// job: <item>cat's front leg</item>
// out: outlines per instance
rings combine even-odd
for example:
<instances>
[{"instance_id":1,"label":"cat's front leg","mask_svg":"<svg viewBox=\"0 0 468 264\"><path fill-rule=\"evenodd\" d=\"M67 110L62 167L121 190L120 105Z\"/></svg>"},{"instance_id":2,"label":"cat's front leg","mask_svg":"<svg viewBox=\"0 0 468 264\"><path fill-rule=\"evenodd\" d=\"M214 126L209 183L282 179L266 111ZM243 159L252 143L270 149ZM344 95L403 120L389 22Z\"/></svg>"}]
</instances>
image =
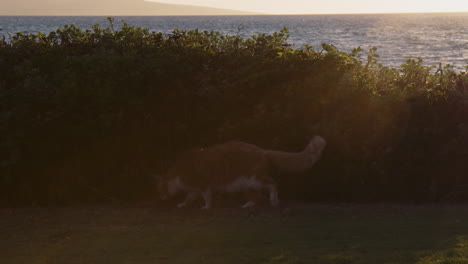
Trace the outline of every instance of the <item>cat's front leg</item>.
<instances>
[{"instance_id":1,"label":"cat's front leg","mask_svg":"<svg viewBox=\"0 0 468 264\"><path fill-rule=\"evenodd\" d=\"M260 193L258 191L254 190L249 190L244 194L246 194L247 202L240 207L243 208L249 208L255 206L257 201L258 201L260 197Z\"/></svg>"},{"instance_id":2,"label":"cat's front leg","mask_svg":"<svg viewBox=\"0 0 468 264\"><path fill-rule=\"evenodd\" d=\"M211 208L212 200L212 193L211 189L207 189L206 191L202 192L202 195L205 202L205 205L200 209L204 210L207 210Z\"/></svg>"}]
</instances>

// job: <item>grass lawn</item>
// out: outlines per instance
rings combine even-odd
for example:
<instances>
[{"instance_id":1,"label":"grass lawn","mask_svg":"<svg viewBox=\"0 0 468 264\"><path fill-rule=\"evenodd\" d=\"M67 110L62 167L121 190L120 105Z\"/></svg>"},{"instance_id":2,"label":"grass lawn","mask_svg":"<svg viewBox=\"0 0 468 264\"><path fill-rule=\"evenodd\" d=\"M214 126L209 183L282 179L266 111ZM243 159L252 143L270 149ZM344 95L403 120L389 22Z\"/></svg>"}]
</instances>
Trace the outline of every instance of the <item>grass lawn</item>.
<instances>
[{"instance_id":1,"label":"grass lawn","mask_svg":"<svg viewBox=\"0 0 468 264\"><path fill-rule=\"evenodd\" d=\"M252 216L247 210L218 208L206 212L196 209L157 209L149 207L126 207L122 206L16 209L0 209L0 264L77 263L107 263L111 264L128 263L224 263L256 263L261 264L272 263L367 263L371 264L386 263L468 263L468 206L447 206L357 205L340 205L328 204L296 205L283 209L258 208Z\"/></svg>"}]
</instances>

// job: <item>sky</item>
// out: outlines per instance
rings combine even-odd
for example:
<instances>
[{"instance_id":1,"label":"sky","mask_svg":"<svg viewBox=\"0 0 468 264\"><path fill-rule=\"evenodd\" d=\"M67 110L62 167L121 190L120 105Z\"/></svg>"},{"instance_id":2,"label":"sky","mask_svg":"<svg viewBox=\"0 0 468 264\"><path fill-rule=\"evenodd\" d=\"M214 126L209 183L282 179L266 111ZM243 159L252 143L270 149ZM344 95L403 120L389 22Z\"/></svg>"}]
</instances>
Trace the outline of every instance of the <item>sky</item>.
<instances>
[{"instance_id":1,"label":"sky","mask_svg":"<svg viewBox=\"0 0 468 264\"><path fill-rule=\"evenodd\" d=\"M468 12L468 0L150 0L162 3L193 5L239 10L272 14L319 14L356 13L396 13L419 12Z\"/></svg>"},{"instance_id":2,"label":"sky","mask_svg":"<svg viewBox=\"0 0 468 264\"><path fill-rule=\"evenodd\" d=\"M0 0L0 15L107 15L111 16L126 15L210 15L247 14L235 10L264 14L330 14L353 13L395 13L418 12L468 12L468 0ZM203 8L205 7L218 8L218 9Z\"/></svg>"},{"instance_id":3,"label":"sky","mask_svg":"<svg viewBox=\"0 0 468 264\"><path fill-rule=\"evenodd\" d=\"M0 0L0 16L84 16L125 16L129 15L144 16L175 15L222 15L245 14L250 14L234 10L207 8L198 6L188 5L176 5L153 2L149 2L142 0Z\"/></svg>"}]
</instances>

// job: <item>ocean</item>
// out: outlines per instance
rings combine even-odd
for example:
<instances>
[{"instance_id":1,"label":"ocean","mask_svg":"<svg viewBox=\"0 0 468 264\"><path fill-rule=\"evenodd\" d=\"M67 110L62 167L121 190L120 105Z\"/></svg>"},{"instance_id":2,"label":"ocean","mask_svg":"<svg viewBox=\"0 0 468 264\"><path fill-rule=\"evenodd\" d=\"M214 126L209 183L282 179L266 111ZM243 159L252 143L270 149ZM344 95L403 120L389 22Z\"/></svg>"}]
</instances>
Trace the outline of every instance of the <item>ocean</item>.
<instances>
[{"instance_id":1,"label":"ocean","mask_svg":"<svg viewBox=\"0 0 468 264\"><path fill-rule=\"evenodd\" d=\"M409 58L421 57L426 65L450 64L452 69L462 72L468 64L468 13L435 13L431 14L373 14L351 15L305 15L283 16L226 16L140 17L115 17L116 26L122 25L122 20L132 25L148 28L152 31L163 32L167 33L174 29L187 30L191 29L208 30L215 30L227 34L235 34L239 33L243 36L249 36L259 33L272 33L286 26L290 31L290 41L295 47L300 48L307 44L311 45L317 50L323 42L335 45L339 49L348 52L357 47L367 50L374 46L378 48L377 52L380 56L380 63L386 66L397 67L403 63ZM73 24L86 30L96 23L102 26L110 25L105 17L16 17L0 16L0 35L8 36L17 32L35 33L40 32L47 33L67 24Z\"/></svg>"}]
</instances>

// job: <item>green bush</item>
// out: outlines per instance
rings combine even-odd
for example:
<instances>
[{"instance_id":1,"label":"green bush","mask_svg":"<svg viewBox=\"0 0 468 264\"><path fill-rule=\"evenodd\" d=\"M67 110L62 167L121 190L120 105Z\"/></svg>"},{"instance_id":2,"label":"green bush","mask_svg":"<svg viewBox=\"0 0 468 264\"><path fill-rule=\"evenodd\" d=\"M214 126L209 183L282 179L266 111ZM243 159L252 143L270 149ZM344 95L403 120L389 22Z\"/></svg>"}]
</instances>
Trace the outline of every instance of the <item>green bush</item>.
<instances>
[{"instance_id":1,"label":"green bush","mask_svg":"<svg viewBox=\"0 0 468 264\"><path fill-rule=\"evenodd\" d=\"M9 39L0 39L0 197L5 205L92 202L112 200L127 201L152 194L152 174L164 172L177 154L188 148L210 145L232 139L247 141L268 148L296 151L302 148L313 134L323 135L329 143L322 161L306 175L281 178L284 196L304 199L341 201L382 200L429 201L446 195L464 183L464 167L458 164L468 146L464 137L467 115L465 108L468 75L463 72L454 72L445 67L424 66L420 59L411 59L397 68L380 66L375 48L368 51L366 60L362 59L362 48L346 53L327 43L317 49L307 46L302 49L293 48L289 42L287 28L272 34L259 34L248 38L216 32L194 30L188 31L176 30L166 34L124 24L116 31L112 23L106 29L97 25L88 31L69 25L48 34L15 34Z\"/></svg>"}]
</instances>

